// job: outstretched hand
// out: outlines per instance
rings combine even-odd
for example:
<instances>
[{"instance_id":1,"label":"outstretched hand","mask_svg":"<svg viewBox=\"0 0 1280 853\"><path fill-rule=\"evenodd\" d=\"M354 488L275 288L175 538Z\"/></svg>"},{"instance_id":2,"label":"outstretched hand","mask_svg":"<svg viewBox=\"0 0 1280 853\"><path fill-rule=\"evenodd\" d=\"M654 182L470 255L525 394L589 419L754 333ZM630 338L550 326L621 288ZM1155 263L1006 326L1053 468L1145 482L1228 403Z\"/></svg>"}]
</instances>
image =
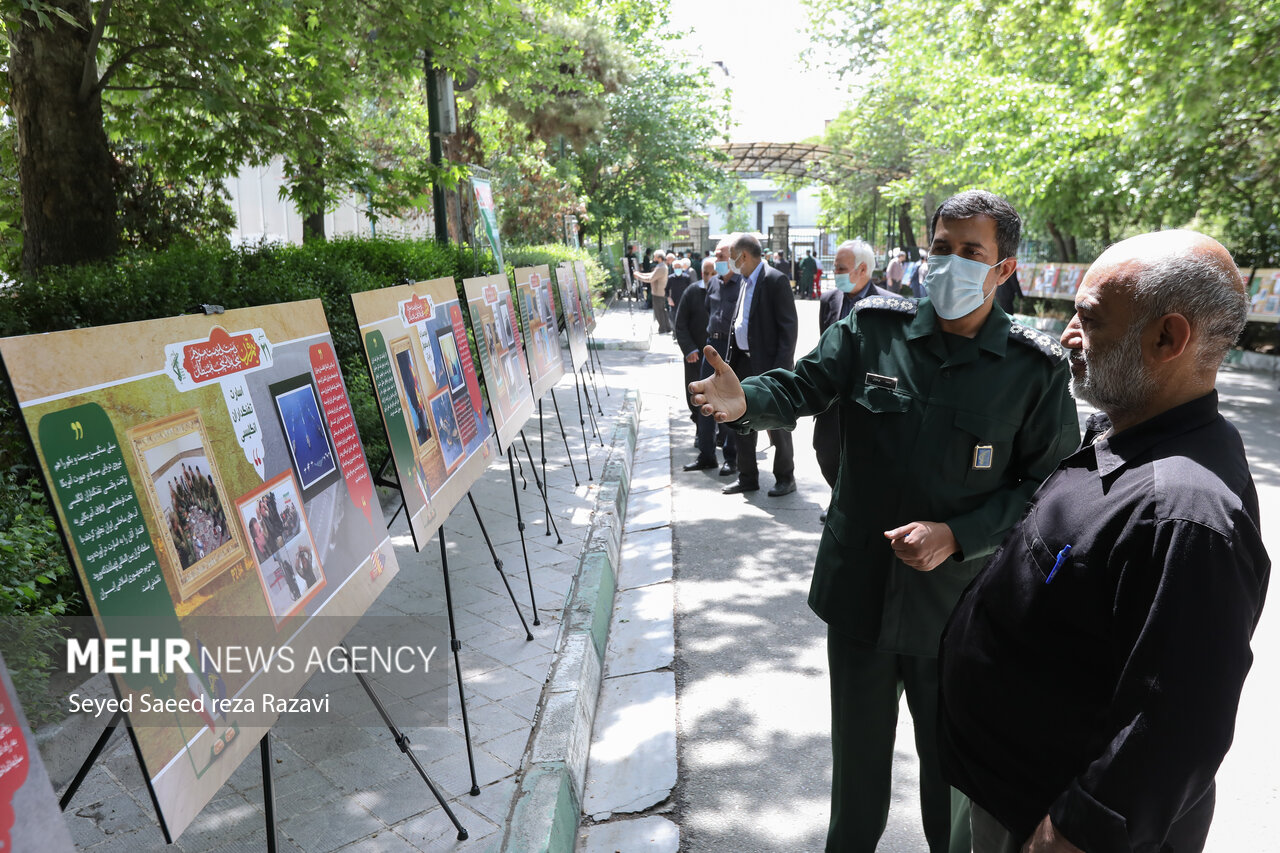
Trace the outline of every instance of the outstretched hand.
<instances>
[{"instance_id":1,"label":"outstretched hand","mask_svg":"<svg viewBox=\"0 0 1280 853\"><path fill-rule=\"evenodd\" d=\"M703 415L713 417L715 421L723 423L736 420L746 413L746 399L740 383L732 370L713 347L708 345L704 347L703 354L714 371L714 375L706 379L690 383L689 388L694 405L699 406Z\"/></svg>"}]
</instances>

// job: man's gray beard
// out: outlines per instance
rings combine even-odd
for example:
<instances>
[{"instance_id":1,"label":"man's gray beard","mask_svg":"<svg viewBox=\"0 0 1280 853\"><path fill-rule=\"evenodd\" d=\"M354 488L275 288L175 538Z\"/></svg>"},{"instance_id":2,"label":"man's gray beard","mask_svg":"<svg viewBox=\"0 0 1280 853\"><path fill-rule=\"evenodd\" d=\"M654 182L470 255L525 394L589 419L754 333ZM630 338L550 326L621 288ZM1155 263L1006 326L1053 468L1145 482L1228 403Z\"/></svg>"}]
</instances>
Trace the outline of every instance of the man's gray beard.
<instances>
[{"instance_id":1,"label":"man's gray beard","mask_svg":"<svg viewBox=\"0 0 1280 853\"><path fill-rule=\"evenodd\" d=\"M1142 324L1134 324L1118 344L1105 351L1093 351L1088 357L1084 378L1077 379L1073 372L1070 387L1072 396L1105 412L1113 421L1117 416L1140 410L1149 400L1155 389L1155 381L1141 363L1141 344Z\"/></svg>"}]
</instances>

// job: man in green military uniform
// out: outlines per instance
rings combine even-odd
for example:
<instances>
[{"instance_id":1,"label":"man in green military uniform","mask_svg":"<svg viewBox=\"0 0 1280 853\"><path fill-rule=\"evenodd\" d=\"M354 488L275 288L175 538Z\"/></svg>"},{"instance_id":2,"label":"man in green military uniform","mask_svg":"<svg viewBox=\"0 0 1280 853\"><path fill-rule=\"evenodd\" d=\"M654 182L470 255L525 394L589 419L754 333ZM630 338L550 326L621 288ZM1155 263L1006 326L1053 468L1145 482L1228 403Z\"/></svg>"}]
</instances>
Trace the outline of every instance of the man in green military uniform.
<instances>
[{"instance_id":1,"label":"man in green military uniform","mask_svg":"<svg viewBox=\"0 0 1280 853\"><path fill-rule=\"evenodd\" d=\"M797 284L798 297L806 299L812 298L814 285L818 267L812 251L810 249L798 265Z\"/></svg>"},{"instance_id":2,"label":"man in green military uniform","mask_svg":"<svg viewBox=\"0 0 1280 853\"><path fill-rule=\"evenodd\" d=\"M816 349L789 370L776 369L740 383L714 351L705 353L716 374L689 387L702 411L741 430L793 429L798 418L840 406L842 459L818 553L809 599L810 606L827 624L833 724L832 810L826 851L873 853L887 819L899 697L905 689L916 732L924 831L931 853L969 851L968 801L945 784L937 757L937 653L941 630L961 593L1018 518L1033 491L1078 444L1079 432L1063 349L1052 337L1016 325L992 300L996 289L1015 269L1021 222L1011 205L990 193L973 190L940 204L932 220L927 300L870 297L824 332Z\"/></svg>"}]
</instances>

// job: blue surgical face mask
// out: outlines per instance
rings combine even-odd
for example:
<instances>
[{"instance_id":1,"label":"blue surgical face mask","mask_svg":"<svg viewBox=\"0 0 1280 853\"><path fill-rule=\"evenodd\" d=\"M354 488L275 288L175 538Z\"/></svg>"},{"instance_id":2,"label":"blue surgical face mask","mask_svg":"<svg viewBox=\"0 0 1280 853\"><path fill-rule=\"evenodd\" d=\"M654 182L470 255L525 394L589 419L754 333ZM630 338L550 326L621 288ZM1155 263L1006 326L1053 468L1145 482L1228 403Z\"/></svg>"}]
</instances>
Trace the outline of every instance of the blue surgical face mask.
<instances>
[{"instance_id":1,"label":"blue surgical face mask","mask_svg":"<svg viewBox=\"0 0 1280 853\"><path fill-rule=\"evenodd\" d=\"M835 286L844 293L851 293L855 288L854 284L851 280L850 275L846 273L835 273L834 278Z\"/></svg>"},{"instance_id":2,"label":"blue surgical face mask","mask_svg":"<svg viewBox=\"0 0 1280 853\"><path fill-rule=\"evenodd\" d=\"M966 316L981 307L988 297L983 292L983 285L989 271L1003 262L989 265L953 254L943 255L931 255L928 260L929 268L924 282L931 302L938 315L944 319L953 320Z\"/></svg>"},{"instance_id":3,"label":"blue surgical face mask","mask_svg":"<svg viewBox=\"0 0 1280 853\"><path fill-rule=\"evenodd\" d=\"M729 273L729 265L727 261L716 260L715 266L716 274L723 277Z\"/></svg>"}]
</instances>

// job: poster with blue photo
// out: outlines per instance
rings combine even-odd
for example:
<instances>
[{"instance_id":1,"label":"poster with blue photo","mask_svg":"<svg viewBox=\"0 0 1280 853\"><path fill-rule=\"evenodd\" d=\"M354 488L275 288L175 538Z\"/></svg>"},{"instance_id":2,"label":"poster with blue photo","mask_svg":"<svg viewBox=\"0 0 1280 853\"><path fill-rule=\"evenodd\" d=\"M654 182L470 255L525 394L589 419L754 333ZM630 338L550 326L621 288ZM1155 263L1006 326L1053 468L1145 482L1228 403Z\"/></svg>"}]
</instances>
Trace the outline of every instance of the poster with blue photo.
<instances>
[{"instance_id":1,"label":"poster with blue photo","mask_svg":"<svg viewBox=\"0 0 1280 853\"><path fill-rule=\"evenodd\" d=\"M336 480L340 475L335 451L320 411L319 397L309 373L303 373L269 386L285 437L293 469L297 477L304 500L309 500Z\"/></svg>"}]
</instances>

